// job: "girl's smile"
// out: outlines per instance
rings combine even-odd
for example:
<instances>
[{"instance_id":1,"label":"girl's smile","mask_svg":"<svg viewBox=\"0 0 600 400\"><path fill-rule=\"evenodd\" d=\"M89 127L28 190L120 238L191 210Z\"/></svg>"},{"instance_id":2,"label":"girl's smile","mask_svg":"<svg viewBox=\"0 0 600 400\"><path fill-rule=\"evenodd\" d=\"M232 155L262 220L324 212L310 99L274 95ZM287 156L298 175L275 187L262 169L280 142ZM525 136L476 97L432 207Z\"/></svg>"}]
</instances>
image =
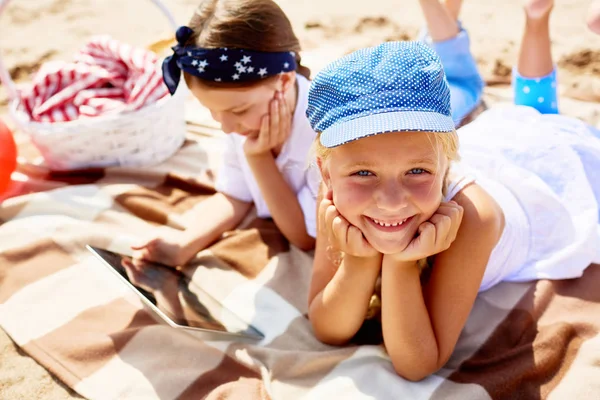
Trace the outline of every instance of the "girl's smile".
<instances>
[{"instance_id":1,"label":"girl's smile","mask_svg":"<svg viewBox=\"0 0 600 400\"><path fill-rule=\"evenodd\" d=\"M396 232L406 229L413 217L412 216L407 218L402 219L388 220L383 220L375 219L370 217L366 217L375 227L384 232Z\"/></svg>"}]
</instances>

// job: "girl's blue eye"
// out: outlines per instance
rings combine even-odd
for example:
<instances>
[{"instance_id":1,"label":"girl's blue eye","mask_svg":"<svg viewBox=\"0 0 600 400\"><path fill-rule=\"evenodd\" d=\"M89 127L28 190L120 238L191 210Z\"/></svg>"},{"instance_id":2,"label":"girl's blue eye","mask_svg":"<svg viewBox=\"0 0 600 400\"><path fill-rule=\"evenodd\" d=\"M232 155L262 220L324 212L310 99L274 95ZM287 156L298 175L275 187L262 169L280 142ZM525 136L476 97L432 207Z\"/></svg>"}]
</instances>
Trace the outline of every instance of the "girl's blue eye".
<instances>
[{"instance_id":1,"label":"girl's blue eye","mask_svg":"<svg viewBox=\"0 0 600 400\"><path fill-rule=\"evenodd\" d=\"M413 174L418 175L428 172L427 171L421 168L414 168L409 171L409 174Z\"/></svg>"},{"instance_id":2,"label":"girl's blue eye","mask_svg":"<svg viewBox=\"0 0 600 400\"><path fill-rule=\"evenodd\" d=\"M355 175L364 177L369 176L370 176L373 174L369 171L365 170L361 170L357 172L356 171Z\"/></svg>"}]
</instances>

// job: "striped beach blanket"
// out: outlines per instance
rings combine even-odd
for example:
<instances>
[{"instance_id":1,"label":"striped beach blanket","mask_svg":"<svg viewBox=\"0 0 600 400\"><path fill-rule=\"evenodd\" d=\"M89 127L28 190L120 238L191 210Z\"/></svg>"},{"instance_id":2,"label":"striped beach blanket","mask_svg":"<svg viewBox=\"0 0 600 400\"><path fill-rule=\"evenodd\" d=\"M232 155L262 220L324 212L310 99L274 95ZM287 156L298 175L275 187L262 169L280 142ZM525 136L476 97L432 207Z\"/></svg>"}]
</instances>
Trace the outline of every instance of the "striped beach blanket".
<instances>
[{"instance_id":1,"label":"striped beach blanket","mask_svg":"<svg viewBox=\"0 0 600 400\"><path fill-rule=\"evenodd\" d=\"M211 136L195 136L170 161L149 169L101 169L55 173L36 167L21 167L21 172L33 178L21 188L25 194L5 200L0 207L0 326L22 350L79 394L90 399L544 399L598 399L600 386L600 265L590 265L582 279L501 284L479 296L452 357L444 369L420 382L408 382L396 375L382 345L358 343L342 347L330 347L315 340L307 316L307 293L311 271L311 256L289 245L271 222L251 217L191 261L196 266L195 281L266 335L261 343L205 342L157 323L134 296L83 247L87 244L126 253L130 244L155 229L182 229L190 222L187 214L211 192L221 141Z\"/></svg>"}]
</instances>

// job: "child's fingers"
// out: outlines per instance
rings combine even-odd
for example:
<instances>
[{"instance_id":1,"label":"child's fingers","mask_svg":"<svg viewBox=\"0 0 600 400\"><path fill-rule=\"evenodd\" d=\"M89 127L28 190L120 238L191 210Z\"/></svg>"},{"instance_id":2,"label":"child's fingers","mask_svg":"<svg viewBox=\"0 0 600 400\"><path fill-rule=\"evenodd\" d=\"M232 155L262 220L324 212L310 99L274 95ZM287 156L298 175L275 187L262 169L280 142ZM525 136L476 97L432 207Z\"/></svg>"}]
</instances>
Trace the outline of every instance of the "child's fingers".
<instances>
[{"instance_id":1,"label":"child's fingers","mask_svg":"<svg viewBox=\"0 0 600 400\"><path fill-rule=\"evenodd\" d=\"M124 259L122 260L122 264L125 268L129 268L131 271L135 272L140 271L143 267L144 263L143 259L136 258L132 258L130 259Z\"/></svg>"},{"instance_id":2,"label":"child's fingers","mask_svg":"<svg viewBox=\"0 0 600 400\"><path fill-rule=\"evenodd\" d=\"M140 250L144 249L149 246L153 245L155 243L156 239L152 239L152 240L144 242L145 243L131 245L130 248L133 250Z\"/></svg>"},{"instance_id":3,"label":"child's fingers","mask_svg":"<svg viewBox=\"0 0 600 400\"><path fill-rule=\"evenodd\" d=\"M332 205L331 201L326 199L324 199L320 202L319 207L319 215L325 215L325 212L328 207Z\"/></svg>"},{"instance_id":4,"label":"child's fingers","mask_svg":"<svg viewBox=\"0 0 600 400\"><path fill-rule=\"evenodd\" d=\"M132 259L143 260L149 260L151 259L151 255L150 251L146 248L143 248L139 250L134 250L132 254Z\"/></svg>"},{"instance_id":5,"label":"child's fingers","mask_svg":"<svg viewBox=\"0 0 600 400\"><path fill-rule=\"evenodd\" d=\"M282 93L279 93L278 95L280 106L280 143L284 143L287 139L290 133L291 129L291 116L289 108L284 98Z\"/></svg>"},{"instance_id":6,"label":"child's fingers","mask_svg":"<svg viewBox=\"0 0 600 400\"><path fill-rule=\"evenodd\" d=\"M451 210L462 208L458 204L453 201L449 202L442 202L436 211L436 213L441 213L446 215L450 215Z\"/></svg>"},{"instance_id":7,"label":"child's fingers","mask_svg":"<svg viewBox=\"0 0 600 400\"><path fill-rule=\"evenodd\" d=\"M121 261L121 266L124 268L129 269L127 268L132 268L134 267L133 264L132 260L131 260L127 258L123 258Z\"/></svg>"},{"instance_id":8,"label":"child's fingers","mask_svg":"<svg viewBox=\"0 0 600 400\"><path fill-rule=\"evenodd\" d=\"M437 214L443 215L447 216L450 220L450 225L448 231L448 237L451 242L453 242L457 236L464 213L463 207L459 205L455 202L451 201L452 202L446 203L439 207Z\"/></svg>"},{"instance_id":9,"label":"child's fingers","mask_svg":"<svg viewBox=\"0 0 600 400\"><path fill-rule=\"evenodd\" d=\"M338 216L339 216L339 213L335 206L331 205L330 205L326 208L325 213L325 221L324 226L327 231L330 235L331 237L333 223L334 219Z\"/></svg>"},{"instance_id":10,"label":"child's fingers","mask_svg":"<svg viewBox=\"0 0 600 400\"><path fill-rule=\"evenodd\" d=\"M132 261L125 259L124 258L121 262L121 266L125 269L125 272L130 280L134 282L136 274L136 269Z\"/></svg>"},{"instance_id":11,"label":"child's fingers","mask_svg":"<svg viewBox=\"0 0 600 400\"><path fill-rule=\"evenodd\" d=\"M341 247L345 249L347 245L348 241L348 230L350 226L348 222L342 216L338 214L332 221L332 231L337 242Z\"/></svg>"},{"instance_id":12,"label":"child's fingers","mask_svg":"<svg viewBox=\"0 0 600 400\"><path fill-rule=\"evenodd\" d=\"M428 221L421 224L418 229L419 234L418 241L418 248L426 253L428 249L433 249L435 245L436 233L436 229L434 224ZM433 254L428 254L425 256L429 256Z\"/></svg>"},{"instance_id":13,"label":"child's fingers","mask_svg":"<svg viewBox=\"0 0 600 400\"><path fill-rule=\"evenodd\" d=\"M347 238L348 236L348 245L350 249L354 250L355 254L360 252L363 251L370 246L364 237L362 231L354 225L350 225L348 228Z\"/></svg>"},{"instance_id":14,"label":"child's fingers","mask_svg":"<svg viewBox=\"0 0 600 400\"><path fill-rule=\"evenodd\" d=\"M261 124L258 138L263 137L268 134L269 129L270 119L269 115L267 112L261 119Z\"/></svg>"},{"instance_id":15,"label":"child's fingers","mask_svg":"<svg viewBox=\"0 0 600 400\"><path fill-rule=\"evenodd\" d=\"M269 148L274 148L278 143L279 138L280 134L280 129L279 100L275 99L271 101L270 115L269 136Z\"/></svg>"},{"instance_id":16,"label":"child's fingers","mask_svg":"<svg viewBox=\"0 0 600 400\"><path fill-rule=\"evenodd\" d=\"M141 288L148 289L142 284L144 275L143 267L139 265L139 261L134 260L130 261L123 260L122 265L130 281L133 285L143 287Z\"/></svg>"},{"instance_id":17,"label":"child's fingers","mask_svg":"<svg viewBox=\"0 0 600 400\"><path fill-rule=\"evenodd\" d=\"M324 223L326 220L326 212L329 207L333 205L331 201L327 199L324 199L320 202L319 207L319 215L322 219L323 217Z\"/></svg>"},{"instance_id":18,"label":"child's fingers","mask_svg":"<svg viewBox=\"0 0 600 400\"><path fill-rule=\"evenodd\" d=\"M271 117L270 115L266 115L262 118L260 131L257 139L258 143L261 148L267 148L269 142Z\"/></svg>"},{"instance_id":19,"label":"child's fingers","mask_svg":"<svg viewBox=\"0 0 600 400\"><path fill-rule=\"evenodd\" d=\"M452 220L449 216L439 213L435 213L428 221L433 224L435 228L435 237L434 242L439 243L444 242L448 236L450 232Z\"/></svg>"},{"instance_id":20,"label":"child's fingers","mask_svg":"<svg viewBox=\"0 0 600 400\"><path fill-rule=\"evenodd\" d=\"M321 227L327 231L328 229L326 214L326 210L327 210L329 206L332 206L332 202L326 199L324 199L320 202L318 212L318 220Z\"/></svg>"},{"instance_id":21,"label":"child's fingers","mask_svg":"<svg viewBox=\"0 0 600 400\"><path fill-rule=\"evenodd\" d=\"M326 208L325 214L325 227L328 233L329 240L331 244L340 244L340 238L341 230L343 230L343 219L335 206L331 205Z\"/></svg>"},{"instance_id":22,"label":"child's fingers","mask_svg":"<svg viewBox=\"0 0 600 400\"><path fill-rule=\"evenodd\" d=\"M148 263L152 261L152 260L146 258L144 259L138 259L132 258L132 263L136 270L140 272L142 272L144 268L148 266Z\"/></svg>"},{"instance_id":23,"label":"child's fingers","mask_svg":"<svg viewBox=\"0 0 600 400\"><path fill-rule=\"evenodd\" d=\"M455 240L461 225L462 219L464 215L464 208L456 203L454 203L452 208L449 211L449 215L451 219L451 227L450 236L452 241Z\"/></svg>"}]
</instances>

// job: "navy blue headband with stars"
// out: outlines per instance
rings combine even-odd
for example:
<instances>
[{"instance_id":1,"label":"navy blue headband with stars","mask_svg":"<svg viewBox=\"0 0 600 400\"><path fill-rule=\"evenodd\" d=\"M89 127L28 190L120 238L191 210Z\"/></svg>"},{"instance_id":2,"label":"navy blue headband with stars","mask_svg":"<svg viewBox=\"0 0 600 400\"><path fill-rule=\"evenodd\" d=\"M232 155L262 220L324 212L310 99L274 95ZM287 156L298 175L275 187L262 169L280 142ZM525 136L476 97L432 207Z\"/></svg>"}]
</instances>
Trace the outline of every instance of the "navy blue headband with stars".
<instances>
[{"instance_id":1,"label":"navy blue headband with stars","mask_svg":"<svg viewBox=\"0 0 600 400\"><path fill-rule=\"evenodd\" d=\"M185 44L193 33L192 29L186 26L181 26L176 33L177 45L173 47L173 55L166 58L162 65L163 79L171 94L175 93L181 78L181 70L202 79L217 82L245 82L256 81L264 78L282 73L296 70L295 52L260 52L242 49L220 48L209 49L187 46Z\"/></svg>"}]
</instances>

